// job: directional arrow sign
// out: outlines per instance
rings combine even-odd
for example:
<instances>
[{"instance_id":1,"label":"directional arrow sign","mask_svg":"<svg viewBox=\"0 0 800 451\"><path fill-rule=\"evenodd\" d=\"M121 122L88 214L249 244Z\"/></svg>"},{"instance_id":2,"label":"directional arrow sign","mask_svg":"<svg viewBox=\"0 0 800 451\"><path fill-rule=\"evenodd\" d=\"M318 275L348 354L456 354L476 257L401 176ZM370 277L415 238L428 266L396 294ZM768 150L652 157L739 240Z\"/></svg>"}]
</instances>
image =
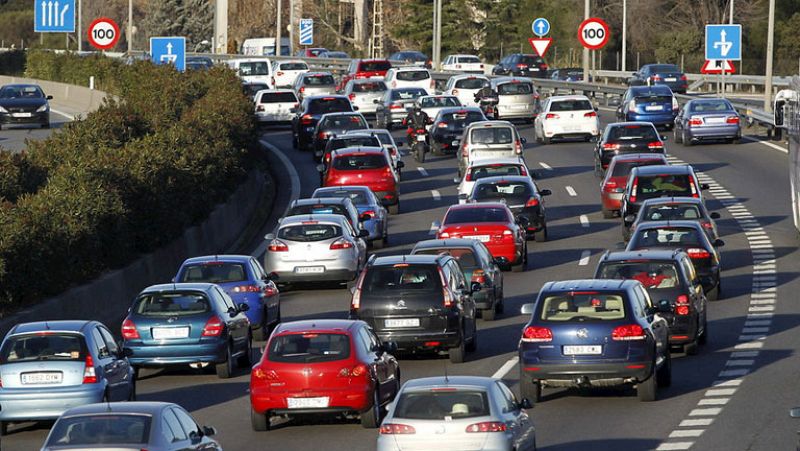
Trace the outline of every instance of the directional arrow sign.
<instances>
[{"instance_id":1,"label":"directional arrow sign","mask_svg":"<svg viewBox=\"0 0 800 451\"><path fill-rule=\"evenodd\" d=\"M742 32L741 25L737 24L719 25L711 24L706 26L705 52L706 60L742 60Z\"/></svg>"},{"instance_id":2,"label":"directional arrow sign","mask_svg":"<svg viewBox=\"0 0 800 451\"><path fill-rule=\"evenodd\" d=\"M173 64L179 72L185 70L186 42L184 37L151 37L150 42L150 46L151 60L156 64Z\"/></svg>"},{"instance_id":3,"label":"directional arrow sign","mask_svg":"<svg viewBox=\"0 0 800 451\"><path fill-rule=\"evenodd\" d=\"M735 67L732 61L728 60L706 60L705 64L701 67L701 73L706 74L722 74L724 70L724 74L734 74L736 71Z\"/></svg>"},{"instance_id":4,"label":"directional arrow sign","mask_svg":"<svg viewBox=\"0 0 800 451\"><path fill-rule=\"evenodd\" d=\"M550 24L548 20L544 18L536 18L532 23L532 30L534 34L540 37L548 34L550 30Z\"/></svg>"},{"instance_id":5,"label":"directional arrow sign","mask_svg":"<svg viewBox=\"0 0 800 451\"><path fill-rule=\"evenodd\" d=\"M552 38L529 38L529 42L534 51L536 51L540 57L544 58L545 54L549 47L552 42Z\"/></svg>"}]
</instances>

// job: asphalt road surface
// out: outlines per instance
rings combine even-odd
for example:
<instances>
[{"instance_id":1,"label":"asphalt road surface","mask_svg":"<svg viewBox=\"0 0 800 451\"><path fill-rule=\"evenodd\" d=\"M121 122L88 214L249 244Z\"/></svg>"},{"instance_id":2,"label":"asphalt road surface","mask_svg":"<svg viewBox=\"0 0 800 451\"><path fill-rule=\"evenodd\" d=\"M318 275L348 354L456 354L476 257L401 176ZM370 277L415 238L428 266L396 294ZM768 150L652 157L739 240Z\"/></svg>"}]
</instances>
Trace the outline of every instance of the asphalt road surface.
<instances>
[{"instance_id":1,"label":"asphalt road surface","mask_svg":"<svg viewBox=\"0 0 800 451\"><path fill-rule=\"evenodd\" d=\"M51 129L44 129L37 125L30 124L10 125L4 125L0 131L0 148L16 153L20 152L26 148L26 140L40 140L48 137L54 130L63 127L66 123L71 121L71 118L51 110Z\"/></svg>"}]
</instances>

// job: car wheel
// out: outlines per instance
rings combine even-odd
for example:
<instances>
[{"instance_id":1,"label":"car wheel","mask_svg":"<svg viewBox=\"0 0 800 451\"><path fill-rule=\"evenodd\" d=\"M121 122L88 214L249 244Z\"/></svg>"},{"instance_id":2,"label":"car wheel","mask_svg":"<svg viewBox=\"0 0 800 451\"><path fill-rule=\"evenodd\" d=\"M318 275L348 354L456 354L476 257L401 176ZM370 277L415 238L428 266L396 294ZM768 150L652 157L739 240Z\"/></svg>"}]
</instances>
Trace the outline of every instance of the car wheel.
<instances>
[{"instance_id":1,"label":"car wheel","mask_svg":"<svg viewBox=\"0 0 800 451\"><path fill-rule=\"evenodd\" d=\"M244 353L237 358L237 366L240 368L247 368L251 366L252 362L251 353L252 355L252 337L249 331L248 336L246 343L246 348L244 351Z\"/></svg>"},{"instance_id":2,"label":"car wheel","mask_svg":"<svg viewBox=\"0 0 800 451\"><path fill-rule=\"evenodd\" d=\"M687 131L684 131L682 136L681 141L684 146L688 147L692 146L692 142L691 137Z\"/></svg>"},{"instance_id":3,"label":"car wheel","mask_svg":"<svg viewBox=\"0 0 800 451\"><path fill-rule=\"evenodd\" d=\"M0 436L7 436L8 434L8 428L9 422L4 421L0 421Z\"/></svg>"},{"instance_id":4,"label":"car wheel","mask_svg":"<svg viewBox=\"0 0 800 451\"><path fill-rule=\"evenodd\" d=\"M738 136L730 140L730 144L732 144L736 145L741 143L741 136Z\"/></svg>"},{"instance_id":5,"label":"car wheel","mask_svg":"<svg viewBox=\"0 0 800 451\"><path fill-rule=\"evenodd\" d=\"M699 345L697 337L695 340L685 345L684 346L684 352L688 355L697 355Z\"/></svg>"},{"instance_id":6,"label":"car wheel","mask_svg":"<svg viewBox=\"0 0 800 451\"><path fill-rule=\"evenodd\" d=\"M637 395L640 401L645 402L651 402L656 400L657 382L657 377L655 369L648 378L644 381L640 382L637 386Z\"/></svg>"},{"instance_id":7,"label":"car wheel","mask_svg":"<svg viewBox=\"0 0 800 451\"><path fill-rule=\"evenodd\" d=\"M299 146L299 142L297 136L293 136L292 142L292 146L294 150L298 150Z\"/></svg>"},{"instance_id":8,"label":"car wheel","mask_svg":"<svg viewBox=\"0 0 800 451\"><path fill-rule=\"evenodd\" d=\"M539 230L534 232L533 235L535 241L538 242L543 242L547 241L547 229L546 225L542 225L544 226Z\"/></svg>"},{"instance_id":9,"label":"car wheel","mask_svg":"<svg viewBox=\"0 0 800 451\"><path fill-rule=\"evenodd\" d=\"M552 138L551 138L544 136L543 135L542 142L545 145L550 145L552 142Z\"/></svg>"},{"instance_id":10,"label":"car wheel","mask_svg":"<svg viewBox=\"0 0 800 451\"><path fill-rule=\"evenodd\" d=\"M504 311L504 298L502 290L501 290L499 298L495 300L495 309L498 314L502 314Z\"/></svg>"},{"instance_id":11,"label":"car wheel","mask_svg":"<svg viewBox=\"0 0 800 451\"><path fill-rule=\"evenodd\" d=\"M488 309L483 310L481 311L482 319L486 321L494 321L496 316L496 308L497 307L493 306Z\"/></svg>"},{"instance_id":12,"label":"car wheel","mask_svg":"<svg viewBox=\"0 0 800 451\"><path fill-rule=\"evenodd\" d=\"M682 134L678 132L678 131L677 127L673 129L673 136L675 143L681 143L682 141Z\"/></svg>"},{"instance_id":13,"label":"car wheel","mask_svg":"<svg viewBox=\"0 0 800 451\"><path fill-rule=\"evenodd\" d=\"M270 419L266 412L262 413L257 412L251 407L251 426L254 431L268 431L270 428Z\"/></svg>"},{"instance_id":14,"label":"car wheel","mask_svg":"<svg viewBox=\"0 0 800 451\"><path fill-rule=\"evenodd\" d=\"M399 201L397 204L391 205L388 208L388 210L389 214L394 215L400 214L399 213Z\"/></svg>"},{"instance_id":15,"label":"car wheel","mask_svg":"<svg viewBox=\"0 0 800 451\"><path fill-rule=\"evenodd\" d=\"M524 370L520 369L520 393L522 398L527 398L532 403L539 403L542 399L542 390L541 383L532 380L524 374Z\"/></svg>"},{"instance_id":16,"label":"car wheel","mask_svg":"<svg viewBox=\"0 0 800 451\"><path fill-rule=\"evenodd\" d=\"M253 331L253 340L258 341L263 341L267 338L269 330L269 324L267 316L267 310L266 307L259 328Z\"/></svg>"},{"instance_id":17,"label":"car wheel","mask_svg":"<svg viewBox=\"0 0 800 451\"><path fill-rule=\"evenodd\" d=\"M614 217L614 213L612 210L602 209L602 215L604 219L611 219Z\"/></svg>"},{"instance_id":18,"label":"car wheel","mask_svg":"<svg viewBox=\"0 0 800 451\"><path fill-rule=\"evenodd\" d=\"M449 359L451 363L463 363L465 354L465 339L463 335L459 346L449 349Z\"/></svg>"},{"instance_id":19,"label":"car wheel","mask_svg":"<svg viewBox=\"0 0 800 451\"><path fill-rule=\"evenodd\" d=\"M361 424L363 428L372 429L376 428L379 426L381 419L381 408L378 390L377 387L378 384L376 382L376 388L374 392L373 399L373 406L366 411L361 413L360 418Z\"/></svg>"},{"instance_id":20,"label":"car wheel","mask_svg":"<svg viewBox=\"0 0 800 451\"><path fill-rule=\"evenodd\" d=\"M133 369L133 376L135 380L138 380L140 377L140 367L138 367L131 365Z\"/></svg>"},{"instance_id":21,"label":"car wheel","mask_svg":"<svg viewBox=\"0 0 800 451\"><path fill-rule=\"evenodd\" d=\"M473 321L473 331L471 340L465 346L465 351L468 352L475 352L477 348L478 344L478 340L477 323Z\"/></svg>"},{"instance_id":22,"label":"car wheel","mask_svg":"<svg viewBox=\"0 0 800 451\"><path fill-rule=\"evenodd\" d=\"M713 302L719 300L720 296L721 286L721 281L714 289L710 290L707 294L707 298L708 300Z\"/></svg>"},{"instance_id":23,"label":"car wheel","mask_svg":"<svg viewBox=\"0 0 800 451\"><path fill-rule=\"evenodd\" d=\"M231 377L233 373L233 361L230 344L228 344L226 351L225 361L216 364L215 368L218 378L222 379L226 379Z\"/></svg>"},{"instance_id":24,"label":"car wheel","mask_svg":"<svg viewBox=\"0 0 800 451\"><path fill-rule=\"evenodd\" d=\"M656 371L656 382L658 387L667 387L671 386L672 378L671 355L669 350L666 351L665 361L660 368Z\"/></svg>"}]
</instances>

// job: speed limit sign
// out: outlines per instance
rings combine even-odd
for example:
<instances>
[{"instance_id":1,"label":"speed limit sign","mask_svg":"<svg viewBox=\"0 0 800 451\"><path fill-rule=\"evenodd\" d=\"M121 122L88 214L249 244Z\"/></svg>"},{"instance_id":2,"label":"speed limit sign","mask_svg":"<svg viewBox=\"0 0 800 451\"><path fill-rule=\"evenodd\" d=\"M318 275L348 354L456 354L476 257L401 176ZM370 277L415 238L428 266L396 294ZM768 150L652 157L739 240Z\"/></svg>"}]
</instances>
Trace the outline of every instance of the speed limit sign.
<instances>
[{"instance_id":1,"label":"speed limit sign","mask_svg":"<svg viewBox=\"0 0 800 451\"><path fill-rule=\"evenodd\" d=\"M107 50L115 46L119 39L120 31L116 22L108 18L98 18L91 23L87 30L88 40L91 45L96 48L102 50Z\"/></svg>"},{"instance_id":2,"label":"speed limit sign","mask_svg":"<svg viewBox=\"0 0 800 451\"><path fill-rule=\"evenodd\" d=\"M609 39L609 28L606 22L599 18L590 18L583 21L578 28L578 38L581 44L586 48L592 50L597 50L605 46Z\"/></svg>"}]
</instances>

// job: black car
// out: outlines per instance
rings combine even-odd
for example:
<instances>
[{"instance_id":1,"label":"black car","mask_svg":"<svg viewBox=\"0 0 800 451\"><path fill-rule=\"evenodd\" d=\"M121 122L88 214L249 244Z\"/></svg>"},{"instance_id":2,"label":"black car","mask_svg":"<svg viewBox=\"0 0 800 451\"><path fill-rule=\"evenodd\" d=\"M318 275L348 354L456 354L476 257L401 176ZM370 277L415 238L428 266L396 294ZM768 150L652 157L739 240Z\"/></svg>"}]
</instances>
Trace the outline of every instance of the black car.
<instances>
[{"instance_id":1,"label":"black car","mask_svg":"<svg viewBox=\"0 0 800 451\"><path fill-rule=\"evenodd\" d=\"M658 387L668 387L671 383L671 361L668 337L668 323L657 313L671 310L669 305L655 305L640 282L632 280L570 280L547 282L540 290L535 304L524 304L521 313L531 315L528 323L524 326L519 346L520 390L523 397L535 402L542 399L542 387L577 387L581 388L635 385L640 401L655 401Z\"/></svg>"},{"instance_id":2,"label":"black car","mask_svg":"<svg viewBox=\"0 0 800 451\"><path fill-rule=\"evenodd\" d=\"M189 70L206 70L211 69L214 65L213 61L210 57L202 56L186 56L186 68Z\"/></svg>"},{"instance_id":3,"label":"black car","mask_svg":"<svg viewBox=\"0 0 800 451\"><path fill-rule=\"evenodd\" d=\"M676 220L689 220L698 221L706 232L712 242L719 238L715 220L721 218L718 212L709 212L702 200L698 198L688 197L667 197L665 198L659 198L649 199L644 202L641 207L638 214L633 222L633 230L639 224L651 221Z\"/></svg>"},{"instance_id":4,"label":"black car","mask_svg":"<svg viewBox=\"0 0 800 451\"><path fill-rule=\"evenodd\" d=\"M354 112L353 107L348 97L337 95L326 95L322 96L309 96L304 98L299 108L295 110L295 115L292 120L293 145L295 149L306 150L310 149L313 141L315 127L320 118L325 114L339 112Z\"/></svg>"},{"instance_id":5,"label":"black car","mask_svg":"<svg viewBox=\"0 0 800 451\"><path fill-rule=\"evenodd\" d=\"M632 77L627 80L628 86L655 85L667 85L674 93L685 94L688 87L688 81L686 76L678 66L673 64L648 64L641 67L639 71L635 72Z\"/></svg>"},{"instance_id":6,"label":"black car","mask_svg":"<svg viewBox=\"0 0 800 451\"><path fill-rule=\"evenodd\" d=\"M472 239L442 239L438 240L429 240L418 242L411 251L412 255L420 254L427 255L437 255L445 253L457 259L466 279L481 285L481 289L473 294L473 298L476 308L480 310L482 318L487 321L491 321L495 319L497 313L502 313L504 309L503 275L501 270L492 257L490 252L482 242Z\"/></svg>"},{"instance_id":7,"label":"black car","mask_svg":"<svg viewBox=\"0 0 800 451\"><path fill-rule=\"evenodd\" d=\"M680 249L686 252L692 260L705 292L709 300L714 301L719 298L721 291L721 262L717 247L725 246L721 239L710 241L702 226L697 221L654 221L638 225L631 238L626 248L627 251L658 248L663 249Z\"/></svg>"},{"instance_id":8,"label":"black car","mask_svg":"<svg viewBox=\"0 0 800 451\"><path fill-rule=\"evenodd\" d=\"M324 154L328 140L333 137L343 134L351 130L364 130L369 128L369 125L361 113L354 112L343 112L339 113L329 113L321 116L314 130L312 141L312 146L315 158L320 159Z\"/></svg>"},{"instance_id":9,"label":"black car","mask_svg":"<svg viewBox=\"0 0 800 451\"><path fill-rule=\"evenodd\" d=\"M243 92L244 92L246 96L254 100L256 95L259 91L265 90L269 90L271 88L266 83L258 82L249 82L245 83L242 83Z\"/></svg>"},{"instance_id":10,"label":"black car","mask_svg":"<svg viewBox=\"0 0 800 451\"><path fill-rule=\"evenodd\" d=\"M646 288L652 301L658 305L664 303L670 306L669 311L662 309L660 315L668 322L670 331L669 340L671 347L681 347L689 355L697 354L699 344L705 344L708 336L707 321L707 300L691 259L682 249L674 250L647 250L631 252L624 251L606 252L600 259L595 275L595 279L612 279L637 280Z\"/></svg>"},{"instance_id":11,"label":"black car","mask_svg":"<svg viewBox=\"0 0 800 451\"><path fill-rule=\"evenodd\" d=\"M381 147L381 141L375 136L364 134L356 134L352 135L348 133L331 137L327 141L321 159L321 160L325 166L330 162L330 155L335 150L351 147Z\"/></svg>"},{"instance_id":12,"label":"black car","mask_svg":"<svg viewBox=\"0 0 800 451\"><path fill-rule=\"evenodd\" d=\"M584 78L583 68L561 68L550 71L550 78L554 80L559 80L573 82L583 82ZM589 76L589 82L593 82L593 77Z\"/></svg>"},{"instance_id":13,"label":"black car","mask_svg":"<svg viewBox=\"0 0 800 451\"><path fill-rule=\"evenodd\" d=\"M399 350L409 352L424 351L447 352L452 363L463 363L465 352L475 351L477 344L476 307L472 296L481 289L480 283L470 283L465 277L456 259L449 255L400 255L384 257L371 257L361 274L353 291L350 310L350 319L361 319L370 325L382 341L395 341Z\"/></svg>"},{"instance_id":14,"label":"black car","mask_svg":"<svg viewBox=\"0 0 800 451\"><path fill-rule=\"evenodd\" d=\"M514 214L516 220L525 225L527 239L534 239L538 242L543 242L547 240L547 230L544 197L552 194L550 190L539 190L530 176L497 176L481 178L475 182L471 194L464 198L469 202L504 202Z\"/></svg>"},{"instance_id":15,"label":"black car","mask_svg":"<svg viewBox=\"0 0 800 451\"><path fill-rule=\"evenodd\" d=\"M408 50L392 53L387 59L392 62L399 62L427 68L431 70L432 64L430 59L423 53L419 51Z\"/></svg>"},{"instance_id":16,"label":"black car","mask_svg":"<svg viewBox=\"0 0 800 451\"><path fill-rule=\"evenodd\" d=\"M480 108L474 107L457 107L455 108L445 108L439 111L434 119L429 135L431 149L432 155L454 154L458 151L463 133L467 125L476 122L487 120Z\"/></svg>"},{"instance_id":17,"label":"black car","mask_svg":"<svg viewBox=\"0 0 800 451\"><path fill-rule=\"evenodd\" d=\"M492 75L502 75L543 78L547 77L548 66L542 57L532 54L527 54L515 53L505 57L493 68Z\"/></svg>"},{"instance_id":18,"label":"black car","mask_svg":"<svg viewBox=\"0 0 800 451\"><path fill-rule=\"evenodd\" d=\"M50 128L50 109L48 101L54 98L49 95L46 96L38 85L28 84L11 84L0 87L0 130L3 125L14 124L37 124L44 128Z\"/></svg>"},{"instance_id":19,"label":"black car","mask_svg":"<svg viewBox=\"0 0 800 451\"><path fill-rule=\"evenodd\" d=\"M648 122L621 122L607 125L601 137L596 143L594 155L596 173L602 175L614 156L630 153L665 153L664 141L667 137L660 135L653 124Z\"/></svg>"}]
</instances>

